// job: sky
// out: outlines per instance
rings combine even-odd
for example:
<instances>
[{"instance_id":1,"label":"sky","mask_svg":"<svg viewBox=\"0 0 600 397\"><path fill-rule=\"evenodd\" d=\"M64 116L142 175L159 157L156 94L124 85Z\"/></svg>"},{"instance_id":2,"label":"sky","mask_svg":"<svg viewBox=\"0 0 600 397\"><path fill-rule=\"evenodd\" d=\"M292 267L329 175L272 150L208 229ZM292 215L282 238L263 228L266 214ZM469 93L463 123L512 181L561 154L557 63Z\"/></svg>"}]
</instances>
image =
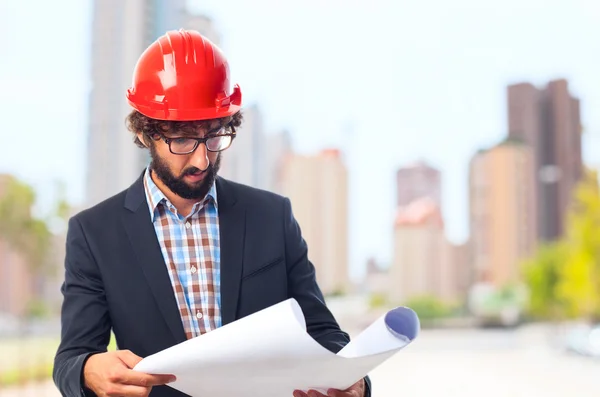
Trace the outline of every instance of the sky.
<instances>
[{"instance_id":1,"label":"sky","mask_svg":"<svg viewBox=\"0 0 600 397\"><path fill-rule=\"evenodd\" d=\"M383 1L305 0L301 2L194 0L188 6L213 18L222 38L221 45L230 62L234 81L241 85L245 104L256 103L261 107L269 134L285 128L292 133L295 150L311 154L325 147L341 147L349 171L350 237L352 274L361 274L365 260L372 255L384 263L391 261L395 194L395 169L421 159L442 170L443 211L449 240L459 244L468 238L468 162L477 149L493 145L506 135L506 85L524 81L540 85L554 78L568 78L572 93L581 99L584 129L584 158L591 166L600 166L600 4L595 0L509 0L501 1L461 0ZM10 172L32 184L40 194L41 208L52 200L55 179L66 182L70 200L76 204L83 200L89 68L91 0L19 1L0 0L0 42L3 54L0 58L0 109L4 126L0 130L0 172Z\"/></svg>"}]
</instances>

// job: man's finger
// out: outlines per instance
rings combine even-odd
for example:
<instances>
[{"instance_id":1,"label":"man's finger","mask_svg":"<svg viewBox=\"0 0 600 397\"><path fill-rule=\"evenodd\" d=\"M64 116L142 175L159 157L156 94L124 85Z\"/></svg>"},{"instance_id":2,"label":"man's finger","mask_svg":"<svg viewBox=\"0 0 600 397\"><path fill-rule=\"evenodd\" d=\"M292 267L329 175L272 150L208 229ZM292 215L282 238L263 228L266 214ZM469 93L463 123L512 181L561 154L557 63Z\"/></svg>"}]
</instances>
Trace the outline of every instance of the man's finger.
<instances>
[{"instance_id":1,"label":"man's finger","mask_svg":"<svg viewBox=\"0 0 600 397\"><path fill-rule=\"evenodd\" d=\"M107 396L112 397L120 397L124 396L137 397L147 397L151 391L151 387L146 387L127 385L117 384L113 384L106 392Z\"/></svg>"},{"instance_id":2,"label":"man's finger","mask_svg":"<svg viewBox=\"0 0 600 397\"><path fill-rule=\"evenodd\" d=\"M359 392L355 389L350 389L343 391L335 389L329 389L328 392L327 397L362 397Z\"/></svg>"},{"instance_id":3,"label":"man's finger","mask_svg":"<svg viewBox=\"0 0 600 397\"><path fill-rule=\"evenodd\" d=\"M129 350L121 350L123 351L118 351L118 357L126 364L128 368L134 368L142 359L142 357L139 357Z\"/></svg>"},{"instance_id":4,"label":"man's finger","mask_svg":"<svg viewBox=\"0 0 600 397\"><path fill-rule=\"evenodd\" d=\"M129 370L123 374L123 380L121 383L129 385L148 387L163 385L170 383L176 380L175 376L168 374L148 374L137 371Z\"/></svg>"},{"instance_id":5,"label":"man's finger","mask_svg":"<svg viewBox=\"0 0 600 397\"><path fill-rule=\"evenodd\" d=\"M149 387L167 384L176 380L175 376L170 374L148 374L130 369L119 374L121 384ZM128 368L132 368L143 359L128 350L119 351L119 358Z\"/></svg>"},{"instance_id":6,"label":"man's finger","mask_svg":"<svg viewBox=\"0 0 600 397\"><path fill-rule=\"evenodd\" d=\"M308 397L327 397L327 395L321 393L315 390L312 390L312 389L308 391Z\"/></svg>"}]
</instances>

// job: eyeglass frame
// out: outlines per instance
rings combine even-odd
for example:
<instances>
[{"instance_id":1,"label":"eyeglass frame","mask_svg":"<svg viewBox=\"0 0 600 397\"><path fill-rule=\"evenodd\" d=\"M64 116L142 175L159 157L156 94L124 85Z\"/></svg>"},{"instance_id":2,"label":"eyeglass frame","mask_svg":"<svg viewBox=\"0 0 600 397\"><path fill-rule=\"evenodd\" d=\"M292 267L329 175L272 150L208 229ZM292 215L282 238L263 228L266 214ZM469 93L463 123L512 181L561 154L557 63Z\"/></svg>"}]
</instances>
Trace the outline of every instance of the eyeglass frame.
<instances>
[{"instance_id":1,"label":"eyeglass frame","mask_svg":"<svg viewBox=\"0 0 600 397\"><path fill-rule=\"evenodd\" d=\"M229 129L232 131L229 133L217 135L210 135L198 138L194 137L181 136L173 137L166 137L163 133L155 132L152 135L148 134L149 137L154 140L162 140L166 143L169 148L170 152L175 155L188 155L194 153L201 143L205 144L206 150L213 153L217 153L226 150L230 147L237 135L235 127L231 125L221 127L219 131L223 129ZM194 146L189 152L183 153L176 153L172 151L171 144L175 139L188 139L197 141ZM206 144L206 142L210 139L218 137L227 137L227 136L231 137L231 141L229 145L225 148L220 150L210 150ZM160 138L154 138L157 134Z\"/></svg>"}]
</instances>

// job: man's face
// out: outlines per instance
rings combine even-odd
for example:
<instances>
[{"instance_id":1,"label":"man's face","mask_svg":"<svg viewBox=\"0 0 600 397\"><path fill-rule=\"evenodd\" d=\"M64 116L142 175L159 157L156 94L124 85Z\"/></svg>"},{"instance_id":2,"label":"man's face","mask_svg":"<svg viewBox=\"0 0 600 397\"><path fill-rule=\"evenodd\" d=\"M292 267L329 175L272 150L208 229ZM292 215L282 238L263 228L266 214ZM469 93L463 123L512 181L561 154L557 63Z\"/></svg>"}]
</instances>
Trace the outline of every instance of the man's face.
<instances>
[{"instance_id":1,"label":"man's face","mask_svg":"<svg viewBox=\"0 0 600 397\"><path fill-rule=\"evenodd\" d=\"M219 153L207 151L205 144L199 144L194 152L184 155L178 155L171 153L167 144L162 139L153 141L150 146L151 160L150 168L165 186L175 194L185 199L194 200L200 200L204 198L212 186L219 170L221 157ZM167 137L182 136L177 134L166 134ZM204 134L200 132L196 137L200 137Z\"/></svg>"}]
</instances>

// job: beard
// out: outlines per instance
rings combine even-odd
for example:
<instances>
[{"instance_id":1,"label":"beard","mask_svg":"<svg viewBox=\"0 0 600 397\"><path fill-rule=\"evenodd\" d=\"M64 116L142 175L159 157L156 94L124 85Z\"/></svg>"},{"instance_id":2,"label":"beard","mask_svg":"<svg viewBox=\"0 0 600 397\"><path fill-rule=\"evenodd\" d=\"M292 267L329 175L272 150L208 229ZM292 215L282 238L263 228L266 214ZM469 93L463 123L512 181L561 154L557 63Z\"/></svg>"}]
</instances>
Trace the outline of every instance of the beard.
<instances>
[{"instance_id":1,"label":"beard","mask_svg":"<svg viewBox=\"0 0 600 397\"><path fill-rule=\"evenodd\" d=\"M195 174L202 171L194 166L184 169L179 176L174 175L165 160L159 156L153 145L150 146L151 158L150 169L155 172L156 176L175 194L184 199L195 200L200 200L204 198L210 190L216 179L217 174L219 170L221 158L221 153L219 153L214 164L210 163L208 167L204 172L206 175L202 180L192 184L187 183L184 179L185 176Z\"/></svg>"}]
</instances>

